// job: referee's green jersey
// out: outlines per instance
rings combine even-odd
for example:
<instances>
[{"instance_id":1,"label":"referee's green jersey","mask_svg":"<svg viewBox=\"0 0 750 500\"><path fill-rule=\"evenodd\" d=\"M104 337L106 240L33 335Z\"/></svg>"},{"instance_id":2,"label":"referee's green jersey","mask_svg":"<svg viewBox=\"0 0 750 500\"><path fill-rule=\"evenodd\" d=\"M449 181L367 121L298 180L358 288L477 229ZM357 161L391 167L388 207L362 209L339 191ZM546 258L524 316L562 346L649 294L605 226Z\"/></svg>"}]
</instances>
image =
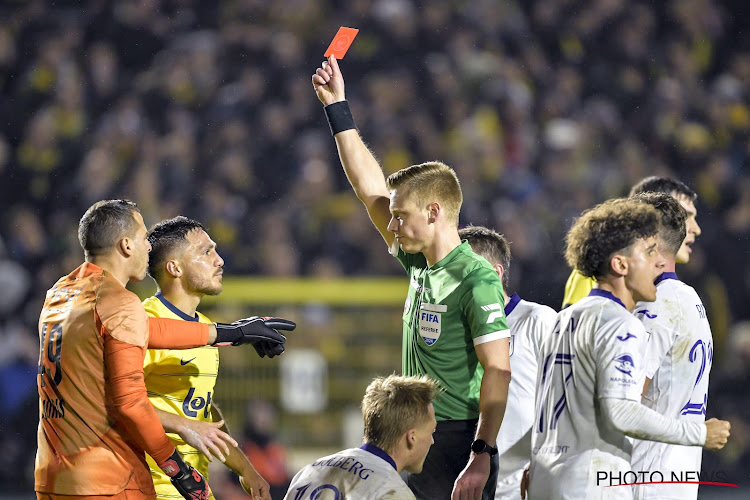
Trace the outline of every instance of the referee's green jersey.
<instances>
[{"instance_id":1,"label":"referee's green jersey","mask_svg":"<svg viewBox=\"0 0 750 500\"><path fill-rule=\"evenodd\" d=\"M428 268L424 254L408 254L399 249L397 257L409 275L410 285L404 308L403 321L402 370L404 375L428 375L439 381L444 390L433 403L437 420L465 420L479 418L479 396L483 370L477 358L474 345L510 337L504 313L504 304L501 281L495 271L485 259L474 253L466 240L438 263Z\"/></svg>"}]
</instances>

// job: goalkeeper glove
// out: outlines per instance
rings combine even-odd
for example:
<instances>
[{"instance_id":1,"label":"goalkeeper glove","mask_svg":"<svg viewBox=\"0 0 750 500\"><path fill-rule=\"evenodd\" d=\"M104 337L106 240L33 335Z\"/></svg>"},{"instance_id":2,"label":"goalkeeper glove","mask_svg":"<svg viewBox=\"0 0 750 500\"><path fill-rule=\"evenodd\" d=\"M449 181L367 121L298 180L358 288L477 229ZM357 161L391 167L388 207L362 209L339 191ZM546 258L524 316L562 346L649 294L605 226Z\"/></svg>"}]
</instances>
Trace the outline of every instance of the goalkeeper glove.
<instances>
[{"instance_id":1,"label":"goalkeeper glove","mask_svg":"<svg viewBox=\"0 0 750 500\"><path fill-rule=\"evenodd\" d=\"M230 345L253 344L256 351L261 358L265 356L273 357L284 352L286 337L277 330L293 331L296 327L296 323L285 319L272 317L251 317L235 321L230 324L216 323L217 335L216 340L212 345Z\"/></svg>"},{"instance_id":2,"label":"goalkeeper glove","mask_svg":"<svg viewBox=\"0 0 750 500\"><path fill-rule=\"evenodd\" d=\"M210 489L204 478L196 469L191 466L187 465L179 454L176 449L172 455L163 463L159 465L163 472L169 476L172 483L179 493L187 500L208 500L210 496Z\"/></svg>"}]
</instances>

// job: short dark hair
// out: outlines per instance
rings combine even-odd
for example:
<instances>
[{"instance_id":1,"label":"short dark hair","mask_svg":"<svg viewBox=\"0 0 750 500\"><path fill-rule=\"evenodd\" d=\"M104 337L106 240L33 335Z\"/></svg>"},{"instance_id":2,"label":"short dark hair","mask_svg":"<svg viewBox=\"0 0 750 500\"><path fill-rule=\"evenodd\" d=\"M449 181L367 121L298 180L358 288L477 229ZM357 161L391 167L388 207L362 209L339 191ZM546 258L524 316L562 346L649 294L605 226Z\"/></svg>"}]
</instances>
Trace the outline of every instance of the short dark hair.
<instances>
[{"instance_id":1,"label":"short dark hair","mask_svg":"<svg viewBox=\"0 0 750 500\"><path fill-rule=\"evenodd\" d=\"M157 223L149 230L148 237L152 249L149 255L149 274L157 281L159 278L158 274L168 259L172 257L174 252L181 249L187 242L186 238L187 234L196 229L205 231L205 227L199 222L184 216L178 216Z\"/></svg>"},{"instance_id":2,"label":"short dark hair","mask_svg":"<svg viewBox=\"0 0 750 500\"><path fill-rule=\"evenodd\" d=\"M89 207L80 220L78 228L78 238L86 259L106 253L116 245L121 238L133 235L137 227L134 213L140 213L136 203L126 199L115 199L113 200L103 200L95 203Z\"/></svg>"},{"instance_id":3,"label":"short dark hair","mask_svg":"<svg viewBox=\"0 0 750 500\"><path fill-rule=\"evenodd\" d=\"M587 277L602 278L607 274L611 257L617 252L629 253L629 247L639 239L656 235L660 228L660 216L657 210L650 205L630 198L621 198L607 201L583 212L581 216L576 220L566 236L566 245L565 256L569 265Z\"/></svg>"},{"instance_id":4,"label":"short dark hair","mask_svg":"<svg viewBox=\"0 0 750 500\"><path fill-rule=\"evenodd\" d=\"M643 179L633 186L630 191L629 196L645 192L654 192L663 193L671 195L675 194L679 195L683 195L689 198L690 200L695 201L698 197L697 193L681 181L666 177L650 176Z\"/></svg>"},{"instance_id":5,"label":"short dark hair","mask_svg":"<svg viewBox=\"0 0 750 500\"><path fill-rule=\"evenodd\" d=\"M481 226L476 226L470 225L459 230L459 235L462 240L467 240L474 252L483 257L492 265L500 264L504 270L502 280L503 289L508 292L509 270L511 263L511 257L510 244L504 236L491 229Z\"/></svg>"},{"instance_id":6,"label":"short dark hair","mask_svg":"<svg viewBox=\"0 0 750 500\"><path fill-rule=\"evenodd\" d=\"M643 192L632 196L632 198L646 203L654 207L659 211L661 218L661 224L660 239L662 240L664 252L674 257L680 248L686 236L686 226L687 212L681 205L672 195L660 192Z\"/></svg>"}]
</instances>

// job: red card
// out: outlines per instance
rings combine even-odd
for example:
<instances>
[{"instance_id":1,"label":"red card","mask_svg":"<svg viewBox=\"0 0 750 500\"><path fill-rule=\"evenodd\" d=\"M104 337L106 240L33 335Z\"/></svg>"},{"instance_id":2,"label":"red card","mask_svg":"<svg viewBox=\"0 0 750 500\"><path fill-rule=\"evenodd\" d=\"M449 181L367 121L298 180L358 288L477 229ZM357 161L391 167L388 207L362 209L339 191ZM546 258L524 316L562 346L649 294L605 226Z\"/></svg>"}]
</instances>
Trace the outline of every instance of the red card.
<instances>
[{"instance_id":1,"label":"red card","mask_svg":"<svg viewBox=\"0 0 750 500\"><path fill-rule=\"evenodd\" d=\"M326 58L332 55L337 59L343 59L346 53L357 34L360 30L341 26L336 35L324 55Z\"/></svg>"}]
</instances>

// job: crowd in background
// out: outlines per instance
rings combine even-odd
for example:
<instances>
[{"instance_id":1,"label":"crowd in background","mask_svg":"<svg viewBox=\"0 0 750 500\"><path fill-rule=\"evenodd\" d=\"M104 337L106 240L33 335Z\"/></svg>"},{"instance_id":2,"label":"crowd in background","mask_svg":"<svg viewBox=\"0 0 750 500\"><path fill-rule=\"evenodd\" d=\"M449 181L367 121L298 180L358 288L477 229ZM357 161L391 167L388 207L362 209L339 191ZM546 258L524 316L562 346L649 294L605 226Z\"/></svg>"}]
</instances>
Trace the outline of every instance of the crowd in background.
<instances>
[{"instance_id":1,"label":"crowd in background","mask_svg":"<svg viewBox=\"0 0 750 500\"><path fill-rule=\"evenodd\" d=\"M458 0L442 2L402 0L208 0L32 1L5 2L0 7L0 319L0 381L5 409L0 432L0 479L27 492L31 488L29 462L35 448L37 321L46 288L83 261L75 230L81 214L96 200L125 196L139 203L147 225L180 214L199 219L210 229L231 275L296 276L398 275L402 273L347 184L310 78L340 25L361 29L341 66L356 123L387 173L414 163L440 158L456 169L464 191L461 225L472 223L496 228L512 242L511 288L525 298L559 308L568 269L562 258L563 238L575 215L602 200L626 194L630 186L647 175L668 175L684 181L698 192L698 220L702 229L689 265L677 268L681 279L697 288L708 310L716 344L708 415L733 420L733 436L724 452L704 459L704 469L729 471L731 482L745 482L750 464L750 402L743 392L750 379L750 69L750 37L742 24L750 13L747 2L726 0L674 0L659 2L628 0Z\"/></svg>"}]
</instances>

